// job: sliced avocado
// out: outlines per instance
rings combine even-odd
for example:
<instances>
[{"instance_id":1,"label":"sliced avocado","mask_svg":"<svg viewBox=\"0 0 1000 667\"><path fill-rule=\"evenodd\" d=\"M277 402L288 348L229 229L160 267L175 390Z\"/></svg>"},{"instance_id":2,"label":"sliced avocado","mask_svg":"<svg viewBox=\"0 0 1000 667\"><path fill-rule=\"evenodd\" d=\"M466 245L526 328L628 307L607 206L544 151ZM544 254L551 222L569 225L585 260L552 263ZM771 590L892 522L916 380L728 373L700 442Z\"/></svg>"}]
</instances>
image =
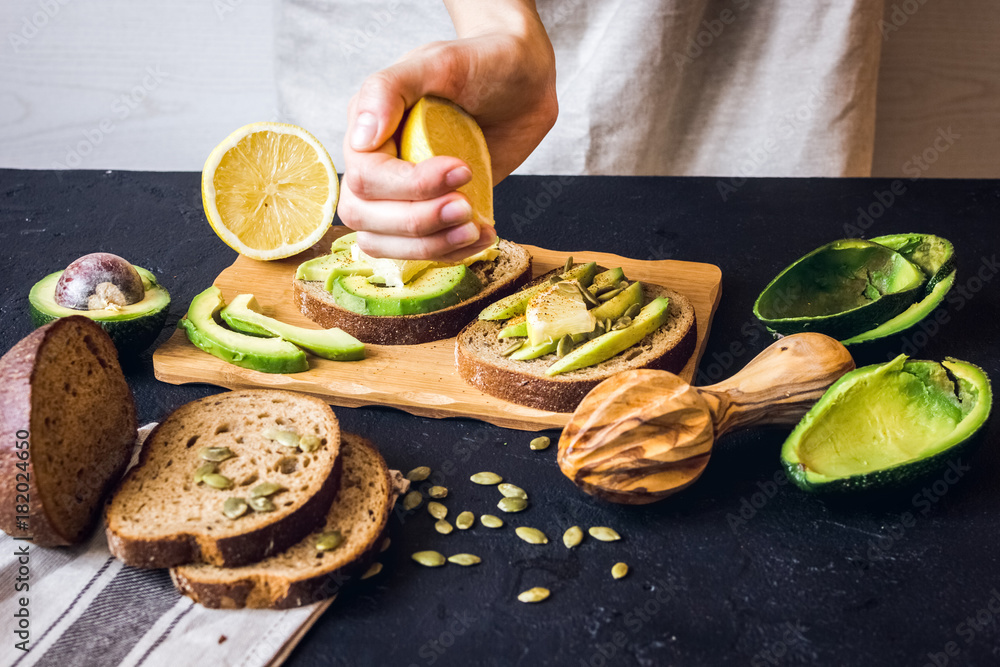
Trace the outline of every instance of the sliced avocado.
<instances>
[{"instance_id":1,"label":"sliced avocado","mask_svg":"<svg viewBox=\"0 0 1000 667\"><path fill-rule=\"evenodd\" d=\"M510 319L502 330L497 335L498 339L517 337L527 337L527 321L525 315L520 315Z\"/></svg>"},{"instance_id":2,"label":"sliced avocado","mask_svg":"<svg viewBox=\"0 0 1000 667\"><path fill-rule=\"evenodd\" d=\"M476 274L463 265L446 267L426 269L421 275L402 287L388 287L371 284L364 276L342 276L333 281L331 295L340 307L357 313L379 316L394 316L434 312L461 302L475 295L483 288Z\"/></svg>"},{"instance_id":3,"label":"sliced avocado","mask_svg":"<svg viewBox=\"0 0 1000 667\"><path fill-rule=\"evenodd\" d=\"M955 271L937 282L929 294L898 315L875 328L841 341L843 345L848 346L874 341L903 331L915 325L926 317L939 306L953 285L955 278Z\"/></svg>"},{"instance_id":4,"label":"sliced avocado","mask_svg":"<svg viewBox=\"0 0 1000 667\"><path fill-rule=\"evenodd\" d=\"M546 341L536 345L531 345L526 339L524 344L508 357L514 360L525 361L541 357L556 352L558 347L558 341Z\"/></svg>"},{"instance_id":5,"label":"sliced avocado","mask_svg":"<svg viewBox=\"0 0 1000 667\"><path fill-rule=\"evenodd\" d=\"M625 278L624 272L620 267L616 267L597 274L588 289L593 293L602 288L617 285Z\"/></svg>"},{"instance_id":6,"label":"sliced avocado","mask_svg":"<svg viewBox=\"0 0 1000 667\"><path fill-rule=\"evenodd\" d=\"M146 269L133 265L142 280L146 295L141 301L112 309L86 310L71 309L57 304L54 299L55 287L64 271L58 271L43 278L34 285L28 294L30 315L33 325L38 327L56 319L72 315L82 315L94 320L107 332L114 342L120 354L135 354L145 349L156 339L167 317L170 297L166 289L159 285L154 275Z\"/></svg>"},{"instance_id":7,"label":"sliced avocado","mask_svg":"<svg viewBox=\"0 0 1000 667\"><path fill-rule=\"evenodd\" d=\"M221 311L222 318L233 329L249 334L277 336L325 359L344 361L353 361L365 358L364 344L339 328L322 329L307 329L288 324L259 313L260 306L252 294L240 294Z\"/></svg>"},{"instance_id":8,"label":"sliced avocado","mask_svg":"<svg viewBox=\"0 0 1000 667\"><path fill-rule=\"evenodd\" d=\"M340 251L314 258L299 265L294 279L310 281L321 281L326 282L331 274L336 275L371 275L372 271L370 267L360 262L354 262L348 252Z\"/></svg>"},{"instance_id":9,"label":"sliced avocado","mask_svg":"<svg viewBox=\"0 0 1000 667\"><path fill-rule=\"evenodd\" d=\"M194 297L185 317L180 320L179 325L184 328L190 341L204 351L235 365L267 373L293 373L308 370L308 363L304 352L293 344L279 338L260 338L228 330L219 324L215 318L225 305L221 291L213 285Z\"/></svg>"},{"instance_id":10,"label":"sliced avocado","mask_svg":"<svg viewBox=\"0 0 1000 667\"><path fill-rule=\"evenodd\" d=\"M341 251L349 251L351 246L356 242L357 232L350 232L339 237L332 242L330 253L335 253Z\"/></svg>"},{"instance_id":11,"label":"sliced avocado","mask_svg":"<svg viewBox=\"0 0 1000 667\"><path fill-rule=\"evenodd\" d=\"M891 248L919 267L927 277L926 292L928 295L938 283L954 271L954 248L950 241L934 235L909 233L883 236L869 239L873 242Z\"/></svg>"},{"instance_id":12,"label":"sliced avocado","mask_svg":"<svg viewBox=\"0 0 1000 667\"><path fill-rule=\"evenodd\" d=\"M525 313L528 303L533 296L550 286L548 282L544 282L517 292L495 302L483 310L478 317L482 320L505 320ZM560 275L561 280L577 280L583 287L589 287L592 283L598 267L594 261L586 264L577 264L568 271Z\"/></svg>"},{"instance_id":13,"label":"sliced avocado","mask_svg":"<svg viewBox=\"0 0 1000 667\"><path fill-rule=\"evenodd\" d=\"M920 298L927 278L920 269L895 250L879 244L857 239L846 239L833 242L814 250L785 269L765 288L754 305L754 315L771 329L782 334L816 331L838 339L845 339L876 327L900 313Z\"/></svg>"},{"instance_id":14,"label":"sliced avocado","mask_svg":"<svg viewBox=\"0 0 1000 667\"><path fill-rule=\"evenodd\" d=\"M619 318L634 304L643 305L644 297L644 293L642 283L637 281L633 283L619 294L589 311L600 321L602 321L609 318L615 320Z\"/></svg>"},{"instance_id":15,"label":"sliced avocado","mask_svg":"<svg viewBox=\"0 0 1000 667\"><path fill-rule=\"evenodd\" d=\"M782 446L781 460L793 481L806 491L852 491L901 485L930 473L947 464L985 423L991 409L992 397L990 380L983 370L971 364L950 358L941 363L930 361L908 361L906 355L900 355L892 361L860 368L846 374L834 383L801 420Z\"/></svg>"},{"instance_id":16,"label":"sliced avocado","mask_svg":"<svg viewBox=\"0 0 1000 667\"><path fill-rule=\"evenodd\" d=\"M658 297L642 308L627 328L606 333L591 340L576 348L547 368L546 374L550 376L591 366L607 360L639 342L646 336L660 328L668 320L669 299L665 297Z\"/></svg>"}]
</instances>

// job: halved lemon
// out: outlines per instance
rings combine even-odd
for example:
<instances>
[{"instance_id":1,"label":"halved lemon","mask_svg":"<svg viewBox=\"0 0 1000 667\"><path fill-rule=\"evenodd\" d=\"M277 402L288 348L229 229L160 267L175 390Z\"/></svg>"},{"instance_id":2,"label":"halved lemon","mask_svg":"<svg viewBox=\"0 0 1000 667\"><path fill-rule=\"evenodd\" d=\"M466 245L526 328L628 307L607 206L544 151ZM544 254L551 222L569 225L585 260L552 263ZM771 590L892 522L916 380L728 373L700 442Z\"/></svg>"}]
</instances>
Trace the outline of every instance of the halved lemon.
<instances>
[{"instance_id":1,"label":"halved lemon","mask_svg":"<svg viewBox=\"0 0 1000 667\"><path fill-rule=\"evenodd\" d=\"M262 122L248 125L236 130L217 146L208 157L202 172L202 194L205 212L211 226L223 241L242 255L259 260L272 260L291 256L307 249L319 241L331 225L339 196L339 184L336 171L328 153L318 140L304 129L290 124Z\"/></svg>"}]
</instances>

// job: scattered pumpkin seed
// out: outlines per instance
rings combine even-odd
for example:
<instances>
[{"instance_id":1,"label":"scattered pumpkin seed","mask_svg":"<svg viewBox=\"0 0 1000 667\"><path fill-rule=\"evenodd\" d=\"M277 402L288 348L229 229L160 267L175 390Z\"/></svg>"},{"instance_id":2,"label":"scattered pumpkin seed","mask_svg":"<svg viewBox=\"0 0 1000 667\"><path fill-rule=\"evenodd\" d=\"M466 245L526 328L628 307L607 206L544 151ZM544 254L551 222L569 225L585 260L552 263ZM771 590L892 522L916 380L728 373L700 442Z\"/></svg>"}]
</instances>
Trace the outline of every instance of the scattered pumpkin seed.
<instances>
[{"instance_id":1,"label":"scattered pumpkin seed","mask_svg":"<svg viewBox=\"0 0 1000 667\"><path fill-rule=\"evenodd\" d=\"M420 505L423 500L423 495L418 491L414 490L407 493L404 497L402 503L403 509L407 511L414 509Z\"/></svg>"},{"instance_id":2,"label":"scattered pumpkin seed","mask_svg":"<svg viewBox=\"0 0 1000 667\"><path fill-rule=\"evenodd\" d=\"M447 557L448 562L449 562L463 566L470 566L479 564L481 562L481 558L475 555L467 553L461 553Z\"/></svg>"},{"instance_id":3,"label":"scattered pumpkin seed","mask_svg":"<svg viewBox=\"0 0 1000 667\"><path fill-rule=\"evenodd\" d=\"M550 592L548 589L541 587L534 587L523 592L518 595L518 600L525 603L533 603L542 601L546 599L550 596Z\"/></svg>"},{"instance_id":4,"label":"scattered pumpkin seed","mask_svg":"<svg viewBox=\"0 0 1000 667\"><path fill-rule=\"evenodd\" d=\"M624 288L618 287L602 294L596 298L601 302L606 302L610 300L622 292Z\"/></svg>"},{"instance_id":5,"label":"scattered pumpkin seed","mask_svg":"<svg viewBox=\"0 0 1000 667\"><path fill-rule=\"evenodd\" d=\"M550 438L546 436L537 437L530 441L529 446L531 450L537 451L541 451L546 449L550 446L551 442Z\"/></svg>"},{"instance_id":6,"label":"scattered pumpkin seed","mask_svg":"<svg viewBox=\"0 0 1000 667\"><path fill-rule=\"evenodd\" d=\"M588 335L589 339L597 338L606 333L603 322L602 321L598 321L595 326L594 330Z\"/></svg>"},{"instance_id":7,"label":"scattered pumpkin seed","mask_svg":"<svg viewBox=\"0 0 1000 667\"><path fill-rule=\"evenodd\" d=\"M275 505L271 499L267 497L258 497L254 498L252 497L247 500L250 508L257 512L271 512L277 509Z\"/></svg>"},{"instance_id":8,"label":"scattered pumpkin seed","mask_svg":"<svg viewBox=\"0 0 1000 667\"><path fill-rule=\"evenodd\" d=\"M579 290L585 301L592 306L596 306L600 305L600 301L586 288L579 286Z\"/></svg>"},{"instance_id":9,"label":"scattered pumpkin seed","mask_svg":"<svg viewBox=\"0 0 1000 667\"><path fill-rule=\"evenodd\" d=\"M328 531L320 534L317 538L315 545L316 550L321 552L332 551L341 545L344 541L343 537L339 531Z\"/></svg>"},{"instance_id":10,"label":"scattered pumpkin seed","mask_svg":"<svg viewBox=\"0 0 1000 667\"><path fill-rule=\"evenodd\" d=\"M527 500L528 497L526 493L522 488L510 483L503 483L498 486L498 489L504 497L513 498L521 498Z\"/></svg>"},{"instance_id":11,"label":"scattered pumpkin seed","mask_svg":"<svg viewBox=\"0 0 1000 667\"><path fill-rule=\"evenodd\" d=\"M235 455L229 447L204 447L199 450L199 457L206 461L218 463L234 457Z\"/></svg>"},{"instance_id":12,"label":"scattered pumpkin seed","mask_svg":"<svg viewBox=\"0 0 1000 667\"><path fill-rule=\"evenodd\" d=\"M533 544L547 544L548 540L547 536L541 530L530 527L520 526L515 529L515 532L519 538L526 542Z\"/></svg>"},{"instance_id":13,"label":"scattered pumpkin seed","mask_svg":"<svg viewBox=\"0 0 1000 667\"><path fill-rule=\"evenodd\" d=\"M623 317L613 324L611 331L617 331L622 330L629 327L631 323L631 320L626 321Z\"/></svg>"},{"instance_id":14,"label":"scattered pumpkin seed","mask_svg":"<svg viewBox=\"0 0 1000 667\"><path fill-rule=\"evenodd\" d=\"M641 307L638 303L634 303L627 309L623 315L625 317L633 318L641 311Z\"/></svg>"},{"instance_id":15,"label":"scattered pumpkin seed","mask_svg":"<svg viewBox=\"0 0 1000 667\"><path fill-rule=\"evenodd\" d=\"M213 462L205 462L196 469L194 476L194 482L197 484L203 483L205 475L216 473L219 467Z\"/></svg>"},{"instance_id":16,"label":"scattered pumpkin seed","mask_svg":"<svg viewBox=\"0 0 1000 667\"><path fill-rule=\"evenodd\" d=\"M612 528L601 526L589 528L588 533L593 537L601 541L607 542L620 540L621 536Z\"/></svg>"},{"instance_id":17,"label":"scattered pumpkin seed","mask_svg":"<svg viewBox=\"0 0 1000 667\"><path fill-rule=\"evenodd\" d=\"M249 493L251 498L263 497L267 497L283 491L287 491L287 488L279 484L272 482L262 482L251 489Z\"/></svg>"},{"instance_id":18,"label":"scattered pumpkin seed","mask_svg":"<svg viewBox=\"0 0 1000 667\"><path fill-rule=\"evenodd\" d=\"M305 452L313 452L318 450L322 443L322 439L313 434L306 434L300 438L299 447Z\"/></svg>"},{"instance_id":19,"label":"scattered pumpkin seed","mask_svg":"<svg viewBox=\"0 0 1000 667\"><path fill-rule=\"evenodd\" d=\"M562 273L568 273L572 268L574 263L572 256L568 256L564 265Z\"/></svg>"},{"instance_id":20,"label":"scattered pumpkin seed","mask_svg":"<svg viewBox=\"0 0 1000 667\"><path fill-rule=\"evenodd\" d=\"M439 519L434 525L435 530L439 533L447 535L453 532L453 527L448 521L444 519Z\"/></svg>"},{"instance_id":21,"label":"scattered pumpkin seed","mask_svg":"<svg viewBox=\"0 0 1000 667\"><path fill-rule=\"evenodd\" d=\"M448 511L446 506L440 503L434 501L428 502L427 508L428 512L436 519L444 519L447 515Z\"/></svg>"},{"instance_id":22,"label":"scattered pumpkin seed","mask_svg":"<svg viewBox=\"0 0 1000 667\"><path fill-rule=\"evenodd\" d=\"M610 317L604 320L604 327L605 331L609 331L612 329L613 323L613 322Z\"/></svg>"},{"instance_id":23,"label":"scattered pumpkin seed","mask_svg":"<svg viewBox=\"0 0 1000 667\"><path fill-rule=\"evenodd\" d=\"M492 472L480 472L471 476L470 480L474 483L481 485L493 485L498 484L503 481L501 476Z\"/></svg>"},{"instance_id":24,"label":"scattered pumpkin seed","mask_svg":"<svg viewBox=\"0 0 1000 667\"><path fill-rule=\"evenodd\" d=\"M383 567L382 563L378 562L374 562L365 572L359 579L364 580L370 578L378 574L382 571Z\"/></svg>"},{"instance_id":25,"label":"scattered pumpkin seed","mask_svg":"<svg viewBox=\"0 0 1000 667\"><path fill-rule=\"evenodd\" d=\"M217 473L211 473L203 476L202 481L208 486L215 489L223 490L232 488L233 484L229 478Z\"/></svg>"},{"instance_id":26,"label":"scattered pumpkin seed","mask_svg":"<svg viewBox=\"0 0 1000 667\"><path fill-rule=\"evenodd\" d=\"M419 466L409 471L406 475L407 479L412 482L418 482L426 480L431 475L431 469L427 466Z\"/></svg>"},{"instance_id":27,"label":"scattered pumpkin seed","mask_svg":"<svg viewBox=\"0 0 1000 667\"><path fill-rule=\"evenodd\" d=\"M509 356L519 349L523 346L526 339L515 339L507 347L502 350L501 355L505 357Z\"/></svg>"},{"instance_id":28,"label":"scattered pumpkin seed","mask_svg":"<svg viewBox=\"0 0 1000 667\"><path fill-rule=\"evenodd\" d=\"M616 321L616 325L621 325L625 327L629 326L632 322L632 318L628 316L623 316Z\"/></svg>"},{"instance_id":29,"label":"scattered pumpkin seed","mask_svg":"<svg viewBox=\"0 0 1000 667\"><path fill-rule=\"evenodd\" d=\"M568 529L565 532L562 539L564 544L567 548L571 549L577 546L582 542L584 534L582 530L579 526L573 526Z\"/></svg>"},{"instance_id":30,"label":"scattered pumpkin seed","mask_svg":"<svg viewBox=\"0 0 1000 667\"><path fill-rule=\"evenodd\" d=\"M265 433L265 437L285 447L292 448L298 448L300 444L300 438L298 434L294 432L280 429L272 428Z\"/></svg>"},{"instance_id":31,"label":"scattered pumpkin seed","mask_svg":"<svg viewBox=\"0 0 1000 667\"><path fill-rule=\"evenodd\" d=\"M502 519L494 515L486 514L480 516L480 520L481 524L489 528L497 529L502 527L504 523Z\"/></svg>"},{"instance_id":32,"label":"scattered pumpkin seed","mask_svg":"<svg viewBox=\"0 0 1000 667\"><path fill-rule=\"evenodd\" d=\"M504 497L498 503L498 508L505 512L509 513L520 512L527 508L527 500L520 498L512 498Z\"/></svg>"},{"instance_id":33,"label":"scattered pumpkin seed","mask_svg":"<svg viewBox=\"0 0 1000 667\"><path fill-rule=\"evenodd\" d=\"M618 562L612 567L611 572L613 578L617 580L622 578L626 576L629 572L629 568L627 564L623 562Z\"/></svg>"},{"instance_id":34,"label":"scattered pumpkin seed","mask_svg":"<svg viewBox=\"0 0 1000 667\"><path fill-rule=\"evenodd\" d=\"M574 348L574 344L570 335L566 334L559 340L556 353L558 358L561 358L567 355Z\"/></svg>"},{"instance_id":35,"label":"scattered pumpkin seed","mask_svg":"<svg viewBox=\"0 0 1000 667\"><path fill-rule=\"evenodd\" d=\"M548 280L548 284L553 285L558 283L562 280L560 276L561 275L552 275Z\"/></svg>"},{"instance_id":36,"label":"scattered pumpkin seed","mask_svg":"<svg viewBox=\"0 0 1000 667\"><path fill-rule=\"evenodd\" d=\"M387 536L383 541L380 548L380 553L385 552L389 547L391 543L391 539Z\"/></svg>"},{"instance_id":37,"label":"scattered pumpkin seed","mask_svg":"<svg viewBox=\"0 0 1000 667\"><path fill-rule=\"evenodd\" d=\"M475 519L475 515L470 511L463 511L455 518L455 525L461 530L467 530L473 526Z\"/></svg>"},{"instance_id":38,"label":"scattered pumpkin seed","mask_svg":"<svg viewBox=\"0 0 1000 667\"><path fill-rule=\"evenodd\" d=\"M236 519L246 514L249 509L249 507L245 499L238 497L231 497L226 499L223 506L223 514L230 519Z\"/></svg>"},{"instance_id":39,"label":"scattered pumpkin seed","mask_svg":"<svg viewBox=\"0 0 1000 667\"><path fill-rule=\"evenodd\" d=\"M413 553L411 558L418 563L426 567L439 567L444 565L446 561L445 557L440 552L430 550Z\"/></svg>"},{"instance_id":40,"label":"scattered pumpkin seed","mask_svg":"<svg viewBox=\"0 0 1000 667\"><path fill-rule=\"evenodd\" d=\"M438 499L445 498L448 494L448 488L441 486L432 486L428 491L428 495L432 498Z\"/></svg>"},{"instance_id":41,"label":"scattered pumpkin seed","mask_svg":"<svg viewBox=\"0 0 1000 667\"><path fill-rule=\"evenodd\" d=\"M608 284L610 285L603 285L594 289L593 294L596 297L598 297L605 293L617 288L616 286Z\"/></svg>"}]
</instances>

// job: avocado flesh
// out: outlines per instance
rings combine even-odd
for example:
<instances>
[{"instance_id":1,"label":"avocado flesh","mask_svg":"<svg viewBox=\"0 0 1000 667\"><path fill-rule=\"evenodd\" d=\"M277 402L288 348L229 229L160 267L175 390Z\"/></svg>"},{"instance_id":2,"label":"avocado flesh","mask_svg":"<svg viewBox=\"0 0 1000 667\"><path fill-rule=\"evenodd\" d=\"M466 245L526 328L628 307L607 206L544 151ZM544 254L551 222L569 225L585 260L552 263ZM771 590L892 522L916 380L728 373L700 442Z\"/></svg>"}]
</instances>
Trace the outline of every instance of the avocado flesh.
<instances>
[{"instance_id":1,"label":"avocado flesh","mask_svg":"<svg viewBox=\"0 0 1000 667\"><path fill-rule=\"evenodd\" d=\"M897 251L906 259L920 268L928 278L926 289L928 294L942 280L954 271L954 247L948 240L934 235L909 233L883 236L870 239L872 243L877 243Z\"/></svg>"},{"instance_id":2,"label":"avocado flesh","mask_svg":"<svg viewBox=\"0 0 1000 667\"><path fill-rule=\"evenodd\" d=\"M254 335L266 335L277 336L306 350L322 358L340 361L353 361L365 358L365 345L349 334L338 328L324 329L307 329L285 323L257 312L260 308L252 294L240 294L230 304L222 309L221 316L232 329Z\"/></svg>"},{"instance_id":3,"label":"avocado flesh","mask_svg":"<svg viewBox=\"0 0 1000 667\"><path fill-rule=\"evenodd\" d=\"M341 251L317 257L300 264L296 271L295 279L309 281L321 281L326 282L331 274L340 275L371 275L372 269L362 263L352 261L350 254Z\"/></svg>"},{"instance_id":4,"label":"avocado flesh","mask_svg":"<svg viewBox=\"0 0 1000 667\"><path fill-rule=\"evenodd\" d=\"M365 276L341 276L332 281L331 295L336 303L344 309L361 314L379 316L394 316L429 313L458 304L480 292L483 286L476 274L463 265L428 269L402 287L390 287L371 284Z\"/></svg>"},{"instance_id":5,"label":"avocado flesh","mask_svg":"<svg viewBox=\"0 0 1000 667\"><path fill-rule=\"evenodd\" d=\"M668 320L669 299L665 297L658 297L645 306L626 328L606 333L593 339L574 349L546 369L546 374L550 376L592 366L607 360L636 344L648 335L660 328Z\"/></svg>"},{"instance_id":6,"label":"avocado flesh","mask_svg":"<svg viewBox=\"0 0 1000 667\"><path fill-rule=\"evenodd\" d=\"M634 304L643 305L644 297L644 293L642 283L637 281L609 300L594 308L590 311L600 322L608 318L615 320L619 318Z\"/></svg>"},{"instance_id":7,"label":"avocado flesh","mask_svg":"<svg viewBox=\"0 0 1000 667\"><path fill-rule=\"evenodd\" d=\"M218 287L211 286L195 297L192 301L186 316L180 320L179 325L184 328L190 341L202 350L234 365L268 373L292 373L308 370L308 363L304 352L293 344L279 338L260 338L228 330L220 325L215 318L226 304Z\"/></svg>"},{"instance_id":8,"label":"avocado flesh","mask_svg":"<svg viewBox=\"0 0 1000 667\"><path fill-rule=\"evenodd\" d=\"M851 371L835 383L803 418L783 445L782 460L796 484L807 490L846 490L894 485L926 472L953 448L968 441L986 420L992 401L989 381L980 368L951 358L941 363L929 361L907 361L906 355L900 355L891 361Z\"/></svg>"},{"instance_id":9,"label":"avocado flesh","mask_svg":"<svg viewBox=\"0 0 1000 667\"><path fill-rule=\"evenodd\" d=\"M341 251L350 251L350 247L356 242L357 232L349 232L339 237L332 242L330 252L335 253Z\"/></svg>"},{"instance_id":10,"label":"avocado flesh","mask_svg":"<svg viewBox=\"0 0 1000 667\"><path fill-rule=\"evenodd\" d=\"M135 354L147 348L156 338L163 327L169 310L170 298L168 291L159 285L154 275L146 269L133 265L142 280L145 291L144 298L136 303L112 309L88 310L76 310L59 305L54 299L55 289L63 270L48 275L36 283L29 292L29 309L33 326L39 327L61 317L83 315L95 321L102 326L112 339L121 354Z\"/></svg>"},{"instance_id":11,"label":"avocado flesh","mask_svg":"<svg viewBox=\"0 0 1000 667\"><path fill-rule=\"evenodd\" d=\"M527 337L527 321L525 315L521 315L511 319L496 336L500 339L515 337Z\"/></svg>"},{"instance_id":12,"label":"avocado flesh","mask_svg":"<svg viewBox=\"0 0 1000 667\"><path fill-rule=\"evenodd\" d=\"M926 277L922 270L891 248L860 239L848 239L833 242L813 251L786 268L764 289L754 306L754 314L771 329L783 334L816 331L838 339L848 338L878 326L900 313L922 296Z\"/></svg>"},{"instance_id":13,"label":"avocado flesh","mask_svg":"<svg viewBox=\"0 0 1000 667\"><path fill-rule=\"evenodd\" d=\"M602 288L614 285L618 285L620 281L626 279L622 268L616 267L597 274L592 283L588 289L593 293Z\"/></svg>"},{"instance_id":14,"label":"avocado flesh","mask_svg":"<svg viewBox=\"0 0 1000 667\"><path fill-rule=\"evenodd\" d=\"M536 295L550 286L548 282L543 283L528 287L495 302L481 312L478 319L485 320L504 320L525 314L528 302ZM559 275L561 280L576 280L584 287L588 287L592 284L596 271L597 266L595 262L574 265L570 270Z\"/></svg>"},{"instance_id":15,"label":"avocado flesh","mask_svg":"<svg viewBox=\"0 0 1000 667\"><path fill-rule=\"evenodd\" d=\"M955 278L955 270L935 284L933 288L928 295L899 314L875 328L841 341L843 345L849 346L872 341L901 332L913 326L925 318L939 306L953 285Z\"/></svg>"}]
</instances>

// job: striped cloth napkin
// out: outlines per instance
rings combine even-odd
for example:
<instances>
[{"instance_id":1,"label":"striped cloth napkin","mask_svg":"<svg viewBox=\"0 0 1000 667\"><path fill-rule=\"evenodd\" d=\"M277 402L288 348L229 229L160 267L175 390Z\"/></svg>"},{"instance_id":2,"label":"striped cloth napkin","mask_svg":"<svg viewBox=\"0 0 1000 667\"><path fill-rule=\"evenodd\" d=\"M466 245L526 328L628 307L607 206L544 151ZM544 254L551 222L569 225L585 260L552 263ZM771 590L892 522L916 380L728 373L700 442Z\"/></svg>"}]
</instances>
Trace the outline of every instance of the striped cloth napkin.
<instances>
[{"instance_id":1,"label":"striped cloth napkin","mask_svg":"<svg viewBox=\"0 0 1000 667\"><path fill-rule=\"evenodd\" d=\"M333 598L304 607L282 611L258 610L212 610L201 607L174 589L167 570L145 570L123 565L110 555L103 530L98 529L88 542L68 548L42 548L0 533L0 613L5 629L0 647L0 664L21 667L82 667L86 666L169 667L191 664L226 665L245 667L275 667L285 660L299 640L332 602ZM155 423L141 428L133 464L143 441Z\"/></svg>"}]
</instances>

